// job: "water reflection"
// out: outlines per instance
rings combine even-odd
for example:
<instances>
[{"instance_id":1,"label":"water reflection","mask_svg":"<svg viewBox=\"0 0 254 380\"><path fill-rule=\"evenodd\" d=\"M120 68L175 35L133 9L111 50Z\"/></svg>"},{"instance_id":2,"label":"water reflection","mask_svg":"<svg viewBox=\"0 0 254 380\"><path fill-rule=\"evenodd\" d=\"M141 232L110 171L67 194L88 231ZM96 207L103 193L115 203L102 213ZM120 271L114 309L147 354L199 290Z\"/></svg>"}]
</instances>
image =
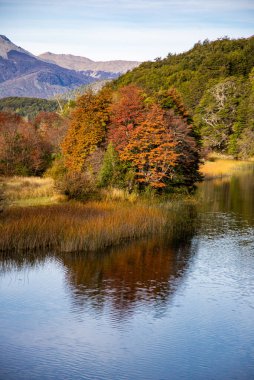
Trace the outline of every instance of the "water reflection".
<instances>
[{"instance_id":1,"label":"water reflection","mask_svg":"<svg viewBox=\"0 0 254 380\"><path fill-rule=\"evenodd\" d=\"M57 255L41 253L10 256L0 259L0 298L1 302L0 325L0 378L5 380L80 379L144 380L165 379L179 380L228 379L249 380L254 378L253 352L254 342L253 318L254 266L253 179L247 173L238 178L218 180L203 183L200 188L203 201L198 203L202 223L198 226L195 208L185 213L176 211L181 217L174 230L182 233L174 243L169 239L157 237L114 248L106 252ZM194 237L195 223L199 229Z\"/></svg>"},{"instance_id":2,"label":"water reflection","mask_svg":"<svg viewBox=\"0 0 254 380\"><path fill-rule=\"evenodd\" d=\"M206 181L199 186L198 197L202 200L201 207L201 211L206 212L218 213L222 214L225 213L233 215L239 220L245 221L247 223L252 226L254 225L254 180L253 182L254 174L254 164L247 169L243 169L241 172L237 172L233 177L227 177Z\"/></svg>"},{"instance_id":3,"label":"water reflection","mask_svg":"<svg viewBox=\"0 0 254 380\"><path fill-rule=\"evenodd\" d=\"M192 253L190 239L182 243L169 244L169 242L161 238L152 238L133 243L121 248L115 248L105 253L81 255L66 255L62 258L62 262L65 267L65 271L66 285L70 292L73 300L73 310L80 312L91 308L98 313L103 313L105 307L110 308L110 312L115 319L121 319L133 313L136 308L141 308L145 306L151 306L157 309L161 312L181 283L187 271Z\"/></svg>"}]
</instances>

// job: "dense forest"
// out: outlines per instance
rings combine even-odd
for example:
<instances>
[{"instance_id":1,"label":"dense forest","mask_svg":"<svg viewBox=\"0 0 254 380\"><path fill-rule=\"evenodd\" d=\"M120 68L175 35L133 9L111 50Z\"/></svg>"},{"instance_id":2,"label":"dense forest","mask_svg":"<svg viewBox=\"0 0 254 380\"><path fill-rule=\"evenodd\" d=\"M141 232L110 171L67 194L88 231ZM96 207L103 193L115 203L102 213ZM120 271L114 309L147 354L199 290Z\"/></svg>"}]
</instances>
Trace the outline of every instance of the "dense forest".
<instances>
[{"instance_id":1,"label":"dense forest","mask_svg":"<svg viewBox=\"0 0 254 380\"><path fill-rule=\"evenodd\" d=\"M38 113L43 111L46 112L53 112L58 110L59 104L57 100L51 100L35 98L17 97L9 97L0 99L0 111L10 111L14 112L19 115L27 118L30 120L36 117ZM60 102L63 103L63 101Z\"/></svg>"},{"instance_id":2,"label":"dense forest","mask_svg":"<svg viewBox=\"0 0 254 380\"><path fill-rule=\"evenodd\" d=\"M0 125L0 175L41 175L45 173L55 179L58 187L70 197L83 198L98 193L105 188L119 188L129 192L174 192L180 189L192 189L195 183L200 180L199 167L201 159L211 151L230 154L236 158L247 158L254 155L254 37L247 39L232 40L225 38L212 42L197 43L190 51L177 55L169 54L167 58L145 63L94 93L91 89L77 99L63 102L23 98L9 98L1 100Z\"/></svg>"},{"instance_id":3,"label":"dense forest","mask_svg":"<svg viewBox=\"0 0 254 380\"><path fill-rule=\"evenodd\" d=\"M231 154L236 157L242 157L246 158L254 155L254 37L232 40L226 37L212 42L206 41L196 43L192 49L182 54L170 54L164 59L157 58L154 62L145 62L138 67L119 78L115 83L116 88L132 83L139 86L152 96L156 93L163 93L173 86L178 90L194 122L194 130L200 134L203 148L207 151L211 150Z\"/></svg>"}]
</instances>

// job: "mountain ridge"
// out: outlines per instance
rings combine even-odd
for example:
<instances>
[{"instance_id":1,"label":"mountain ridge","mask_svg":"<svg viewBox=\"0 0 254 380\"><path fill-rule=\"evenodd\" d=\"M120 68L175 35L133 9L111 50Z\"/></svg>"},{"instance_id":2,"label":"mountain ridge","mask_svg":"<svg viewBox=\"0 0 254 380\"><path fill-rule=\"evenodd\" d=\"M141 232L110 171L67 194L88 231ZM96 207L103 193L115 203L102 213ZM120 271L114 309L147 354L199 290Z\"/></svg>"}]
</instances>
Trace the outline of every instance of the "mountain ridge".
<instances>
[{"instance_id":1,"label":"mountain ridge","mask_svg":"<svg viewBox=\"0 0 254 380\"><path fill-rule=\"evenodd\" d=\"M49 62L38 57L16 45L5 36L0 34L0 99L11 96L43 98L50 98L55 95L63 93L83 85L88 85L95 82L103 80L111 80L117 78L121 72L126 72L126 67L121 68L118 61L118 67L120 70L114 71L113 69L109 71L103 70L99 66L100 70L96 70L91 68L84 70L74 70L74 64L69 63L69 67L64 67L59 65L54 62ZM83 62L94 62L87 58L81 57ZM75 57L69 54L68 57Z\"/></svg>"},{"instance_id":2,"label":"mountain ridge","mask_svg":"<svg viewBox=\"0 0 254 380\"><path fill-rule=\"evenodd\" d=\"M121 60L99 61L94 61L86 57L78 56L70 54L56 54L51 52L47 52L42 54L38 55L39 58L45 61L49 62L54 63L62 67L68 68L72 68L78 71L90 70L111 72L118 73L124 73L138 66L142 62L134 61Z\"/></svg>"}]
</instances>

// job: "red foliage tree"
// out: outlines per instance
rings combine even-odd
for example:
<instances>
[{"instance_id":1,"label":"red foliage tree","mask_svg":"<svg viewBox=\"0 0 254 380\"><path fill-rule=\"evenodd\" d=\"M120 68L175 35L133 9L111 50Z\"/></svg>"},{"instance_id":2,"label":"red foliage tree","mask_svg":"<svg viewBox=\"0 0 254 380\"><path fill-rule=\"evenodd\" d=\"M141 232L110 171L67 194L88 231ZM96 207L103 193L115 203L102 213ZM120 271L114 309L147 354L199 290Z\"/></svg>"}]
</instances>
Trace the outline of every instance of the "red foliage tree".
<instances>
[{"instance_id":1,"label":"red foliage tree","mask_svg":"<svg viewBox=\"0 0 254 380\"><path fill-rule=\"evenodd\" d=\"M37 174L43 171L45 163L44 160L44 156L43 143L33 125L27 122L18 115L7 112L0 112L0 173L5 175L22 174Z\"/></svg>"},{"instance_id":2,"label":"red foliage tree","mask_svg":"<svg viewBox=\"0 0 254 380\"><path fill-rule=\"evenodd\" d=\"M201 177L198 171L200 162L200 157L198 145L194 134L192 125L188 124L186 119L185 121L181 116L176 116L172 110L165 110L165 119L167 124L170 129L175 146L175 151L177 154L177 159L175 163L174 173L174 183L178 185L183 185L192 186L194 182L199 181Z\"/></svg>"},{"instance_id":3,"label":"red foliage tree","mask_svg":"<svg viewBox=\"0 0 254 380\"><path fill-rule=\"evenodd\" d=\"M123 150L129 143L132 132L145 118L145 110L142 93L141 89L134 85L130 85L123 87L116 93L113 99L113 102L110 108L110 124L108 134L109 141L113 143L114 148L119 152Z\"/></svg>"},{"instance_id":4,"label":"red foliage tree","mask_svg":"<svg viewBox=\"0 0 254 380\"><path fill-rule=\"evenodd\" d=\"M173 169L175 165L178 155L175 150L177 143L173 140L173 136L168 121L165 117L165 113L159 106L154 104L143 122L133 130L130 136L129 141L124 150L120 154L120 158L129 162L136 171L138 182L156 188L161 188L166 186L167 179L171 178L173 174Z\"/></svg>"}]
</instances>

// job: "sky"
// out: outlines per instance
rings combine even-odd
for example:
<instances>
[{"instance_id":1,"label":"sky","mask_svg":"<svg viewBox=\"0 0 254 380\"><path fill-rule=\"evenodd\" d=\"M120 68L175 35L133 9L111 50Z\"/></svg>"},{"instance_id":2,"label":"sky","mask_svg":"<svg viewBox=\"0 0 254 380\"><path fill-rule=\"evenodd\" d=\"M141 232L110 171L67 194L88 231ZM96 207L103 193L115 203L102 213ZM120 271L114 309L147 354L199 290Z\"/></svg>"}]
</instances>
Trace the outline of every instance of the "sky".
<instances>
[{"instance_id":1,"label":"sky","mask_svg":"<svg viewBox=\"0 0 254 380\"><path fill-rule=\"evenodd\" d=\"M80 55L95 60L105 60L120 59L144 61L167 56L168 53L177 53L189 50L197 42L206 39L213 40L227 36L231 38L249 37L254 34L254 0L111 0L0 0L0 33L8 37L12 42L36 55L46 52Z\"/></svg>"}]
</instances>

